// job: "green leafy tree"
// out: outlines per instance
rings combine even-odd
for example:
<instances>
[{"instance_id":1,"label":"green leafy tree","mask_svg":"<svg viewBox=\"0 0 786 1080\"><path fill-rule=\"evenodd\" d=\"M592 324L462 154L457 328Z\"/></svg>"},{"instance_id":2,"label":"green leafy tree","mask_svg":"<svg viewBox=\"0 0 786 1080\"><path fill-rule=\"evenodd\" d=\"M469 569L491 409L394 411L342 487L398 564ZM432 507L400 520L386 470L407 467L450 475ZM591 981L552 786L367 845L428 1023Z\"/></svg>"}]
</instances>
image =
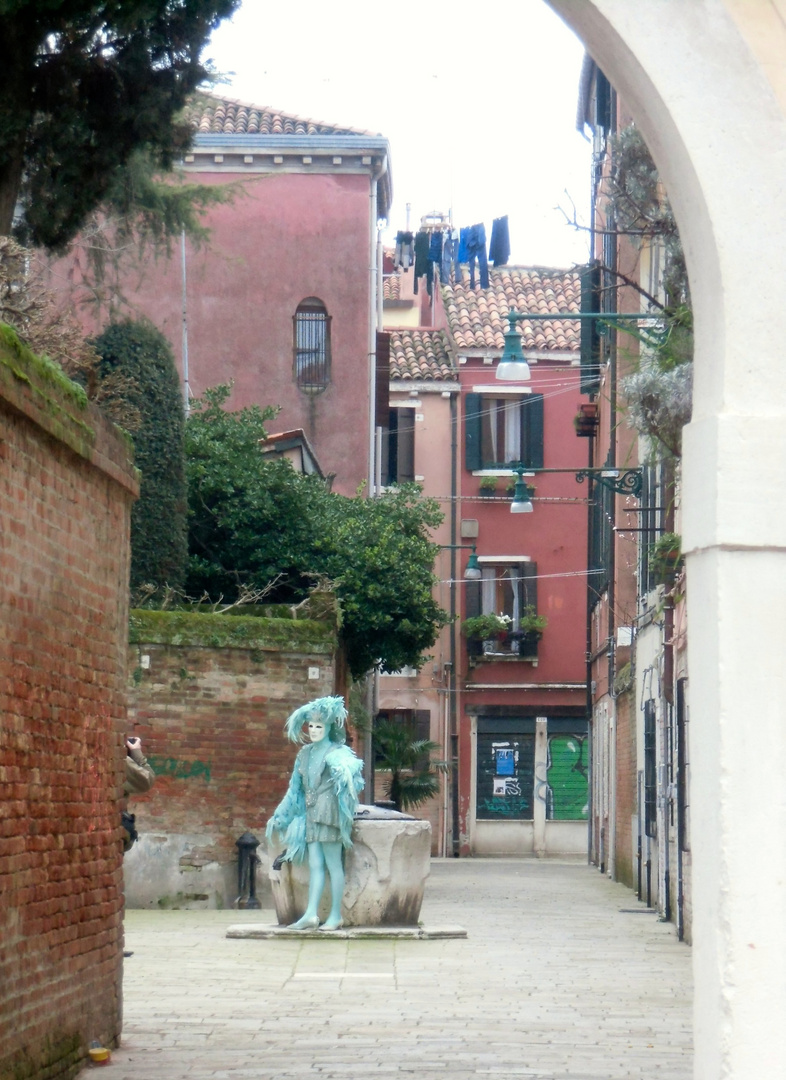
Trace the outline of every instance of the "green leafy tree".
<instances>
[{"instance_id":1,"label":"green leafy tree","mask_svg":"<svg viewBox=\"0 0 786 1080\"><path fill-rule=\"evenodd\" d=\"M188 145L191 133L186 121L177 119L189 95L208 75L200 57L213 29L236 9L239 0L126 0L107 3L96 0L68 0L46 3L35 0L1 0L2 30L0 37L0 68L3 92L0 96L0 234L9 234L17 205L21 202L24 239L52 251L61 251L107 194L119 167L123 167L137 148L144 148L161 168L167 170Z\"/></svg>"},{"instance_id":2,"label":"green leafy tree","mask_svg":"<svg viewBox=\"0 0 786 1080\"><path fill-rule=\"evenodd\" d=\"M427 739L418 739L412 725L408 723L380 717L374 725L375 770L391 774L387 788L387 795L397 811L415 808L439 793L438 773L446 773L450 767L446 761L431 759L430 755L441 749L439 745Z\"/></svg>"},{"instance_id":3,"label":"green leafy tree","mask_svg":"<svg viewBox=\"0 0 786 1080\"><path fill-rule=\"evenodd\" d=\"M373 499L332 496L326 505L314 555L316 571L335 582L344 618L344 635L348 664L355 677L379 665L383 671L394 671L406 666L420 666L424 652L432 646L447 617L432 596L435 579L432 569L438 548L429 539L429 531L438 525L443 517L436 501L423 498L415 485L405 485Z\"/></svg>"},{"instance_id":4,"label":"green leafy tree","mask_svg":"<svg viewBox=\"0 0 786 1080\"><path fill-rule=\"evenodd\" d=\"M433 599L433 563L437 548L429 539L429 530L439 524L442 514L434 500L423 499L414 485L373 499L351 498L329 492L320 477L298 475L286 461L265 462L258 446L267 433L265 426L276 410L253 407L230 413L224 409L230 390L225 386L211 390L194 403L185 428L189 508L189 571L186 591L191 595L233 600L241 590L261 590L276 582L270 601L297 602L305 597L315 577L331 580L342 606L342 636L351 673L357 679L378 664L388 671L421 664L424 651L431 647L448 616Z\"/></svg>"},{"instance_id":5,"label":"green leafy tree","mask_svg":"<svg viewBox=\"0 0 786 1080\"><path fill-rule=\"evenodd\" d=\"M126 379L125 399L140 417L135 434L135 462L142 474L140 495L131 512L131 588L135 589L147 585L181 588L185 579L187 552L187 507L184 452L184 412L179 379L171 349L166 339L151 323L126 321L109 326L92 344L101 358L99 371L105 378L121 373Z\"/></svg>"}]
</instances>

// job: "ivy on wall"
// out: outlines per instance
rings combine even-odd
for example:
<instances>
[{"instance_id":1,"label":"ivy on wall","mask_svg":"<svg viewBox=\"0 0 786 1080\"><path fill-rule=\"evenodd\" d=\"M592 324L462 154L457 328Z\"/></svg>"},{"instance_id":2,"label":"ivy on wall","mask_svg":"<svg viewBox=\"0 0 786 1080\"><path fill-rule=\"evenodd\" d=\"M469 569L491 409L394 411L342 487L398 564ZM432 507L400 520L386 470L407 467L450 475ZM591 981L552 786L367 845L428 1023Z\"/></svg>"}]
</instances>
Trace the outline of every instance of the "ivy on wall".
<instances>
[{"instance_id":1,"label":"ivy on wall","mask_svg":"<svg viewBox=\"0 0 786 1080\"><path fill-rule=\"evenodd\" d=\"M179 379L170 346L162 334L149 322L128 320L111 325L92 343L101 358L100 374L107 377L120 371L126 378L126 394L129 404L139 412L140 422L134 434L135 462L142 474L140 497L131 510L131 589L146 585L181 587L184 581L187 553L187 501L184 456L184 415Z\"/></svg>"}]
</instances>

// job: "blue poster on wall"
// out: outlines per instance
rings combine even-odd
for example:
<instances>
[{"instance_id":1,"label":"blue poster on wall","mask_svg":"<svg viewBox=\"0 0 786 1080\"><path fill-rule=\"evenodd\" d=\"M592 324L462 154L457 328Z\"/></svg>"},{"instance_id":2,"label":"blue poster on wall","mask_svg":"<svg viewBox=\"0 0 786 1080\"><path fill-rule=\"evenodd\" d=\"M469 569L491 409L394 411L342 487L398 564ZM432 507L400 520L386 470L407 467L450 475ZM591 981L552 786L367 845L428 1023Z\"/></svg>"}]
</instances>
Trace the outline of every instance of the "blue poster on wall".
<instances>
[{"instance_id":1,"label":"blue poster on wall","mask_svg":"<svg viewBox=\"0 0 786 1080\"><path fill-rule=\"evenodd\" d=\"M515 756L513 748L503 748L495 747L496 769L496 774L500 776L513 776L515 773Z\"/></svg>"}]
</instances>

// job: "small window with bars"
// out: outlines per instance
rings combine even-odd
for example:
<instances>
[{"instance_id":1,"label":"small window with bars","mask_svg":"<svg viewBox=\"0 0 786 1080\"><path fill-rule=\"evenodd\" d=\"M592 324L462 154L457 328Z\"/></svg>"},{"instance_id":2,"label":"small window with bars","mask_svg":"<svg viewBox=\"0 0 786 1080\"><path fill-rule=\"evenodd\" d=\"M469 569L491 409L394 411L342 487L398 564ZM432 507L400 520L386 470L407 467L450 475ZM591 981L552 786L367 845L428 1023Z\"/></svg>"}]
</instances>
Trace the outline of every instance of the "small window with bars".
<instances>
[{"instance_id":1,"label":"small window with bars","mask_svg":"<svg viewBox=\"0 0 786 1080\"><path fill-rule=\"evenodd\" d=\"M325 306L318 298L308 297L298 305L294 318L294 372L297 385L302 391L313 393L323 391L330 383L330 319Z\"/></svg>"}]
</instances>

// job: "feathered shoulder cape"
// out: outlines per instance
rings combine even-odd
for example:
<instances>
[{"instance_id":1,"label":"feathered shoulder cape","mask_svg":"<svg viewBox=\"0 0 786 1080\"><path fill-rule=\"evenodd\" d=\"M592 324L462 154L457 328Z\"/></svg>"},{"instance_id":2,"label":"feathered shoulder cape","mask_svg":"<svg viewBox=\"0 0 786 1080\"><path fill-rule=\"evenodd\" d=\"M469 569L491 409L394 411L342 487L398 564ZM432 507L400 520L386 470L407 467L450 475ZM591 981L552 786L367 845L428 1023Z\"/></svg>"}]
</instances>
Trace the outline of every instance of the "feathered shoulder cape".
<instances>
[{"instance_id":1,"label":"feathered shoulder cape","mask_svg":"<svg viewBox=\"0 0 786 1080\"><path fill-rule=\"evenodd\" d=\"M300 766L302 758L313 744L301 748L296 758L288 790L266 827L267 840L271 840L274 832L281 834L287 851L283 861L302 862L306 854L306 802ZM351 832L355 813L359 800L359 792L363 789L362 762L348 746L336 743L328 752L325 759L325 766L330 772L330 786L334 790L339 810L339 828L342 846L346 849L352 847Z\"/></svg>"}]
</instances>

